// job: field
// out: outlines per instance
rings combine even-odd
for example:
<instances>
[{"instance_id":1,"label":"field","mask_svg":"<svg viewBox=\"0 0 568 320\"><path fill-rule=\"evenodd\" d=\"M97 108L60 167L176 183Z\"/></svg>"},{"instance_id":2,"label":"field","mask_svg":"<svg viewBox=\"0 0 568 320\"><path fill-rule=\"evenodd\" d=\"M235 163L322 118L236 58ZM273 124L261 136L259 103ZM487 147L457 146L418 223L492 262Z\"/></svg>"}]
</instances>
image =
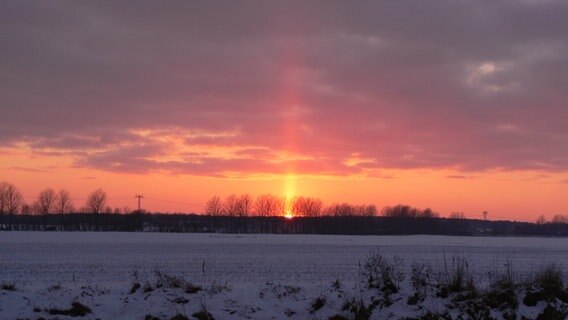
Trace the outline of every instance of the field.
<instances>
[{"instance_id":1,"label":"field","mask_svg":"<svg viewBox=\"0 0 568 320\"><path fill-rule=\"evenodd\" d=\"M371 289L363 289L362 275L365 263L370 254L378 251L389 262L396 256L403 260L398 268L409 274L413 262L431 266L433 282L437 272L446 268L457 258L467 260L467 268L478 288L488 288L491 280L507 265L511 265L517 279L527 279L552 262L563 271L568 264L568 240L560 238L459 237L441 236L335 236L313 235L234 235L220 234L33 232L0 232L0 283L8 290L0 290L0 319L29 318L71 318L72 313L56 313L71 310L72 302L79 302L92 310L84 317L107 319L170 319L176 315L198 318L209 313L214 319L282 319L326 319L339 315L349 318L355 313L345 309L346 301L373 299ZM419 307L406 305L401 296L411 295L412 287L407 275L398 293L392 295L393 304L371 314L372 319L398 318L445 312L446 298L429 298ZM542 304L532 308L521 308L516 312L531 318L543 310L546 305ZM322 298L323 306L312 305ZM199 289L188 290L188 285Z\"/></svg>"}]
</instances>

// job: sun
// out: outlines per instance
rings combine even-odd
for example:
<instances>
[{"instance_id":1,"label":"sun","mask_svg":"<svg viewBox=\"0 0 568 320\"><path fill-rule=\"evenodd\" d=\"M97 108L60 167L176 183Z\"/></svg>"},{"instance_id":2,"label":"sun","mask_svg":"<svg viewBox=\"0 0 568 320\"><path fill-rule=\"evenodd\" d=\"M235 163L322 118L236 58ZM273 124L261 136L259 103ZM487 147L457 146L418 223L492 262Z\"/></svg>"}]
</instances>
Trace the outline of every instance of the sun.
<instances>
[{"instance_id":1,"label":"sun","mask_svg":"<svg viewBox=\"0 0 568 320\"><path fill-rule=\"evenodd\" d=\"M285 185L285 202L284 204L285 208L284 213L284 217L287 219L292 219L294 216L292 208L292 201L295 195L295 177L292 175L288 175L286 176Z\"/></svg>"}]
</instances>

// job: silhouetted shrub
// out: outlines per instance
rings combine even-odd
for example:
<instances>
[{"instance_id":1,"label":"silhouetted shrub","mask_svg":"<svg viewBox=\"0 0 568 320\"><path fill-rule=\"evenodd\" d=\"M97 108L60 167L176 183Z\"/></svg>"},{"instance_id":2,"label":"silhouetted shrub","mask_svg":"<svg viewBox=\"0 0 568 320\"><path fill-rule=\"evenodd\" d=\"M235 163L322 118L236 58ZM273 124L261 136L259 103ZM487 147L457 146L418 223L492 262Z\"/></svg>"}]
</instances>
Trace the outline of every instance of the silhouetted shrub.
<instances>
[{"instance_id":1,"label":"silhouetted shrub","mask_svg":"<svg viewBox=\"0 0 568 320\"><path fill-rule=\"evenodd\" d=\"M48 310L49 314L54 315L63 315L73 317L83 317L88 314L91 313L91 309L88 307L84 305L79 302L75 301L74 303L73 301L71 308L67 309L61 309L53 308Z\"/></svg>"},{"instance_id":2,"label":"silhouetted shrub","mask_svg":"<svg viewBox=\"0 0 568 320\"><path fill-rule=\"evenodd\" d=\"M553 263L546 266L535 275L534 281L536 286L542 289L546 293L552 296L560 297L565 294L563 275L562 270L557 264Z\"/></svg>"},{"instance_id":3,"label":"silhouetted shrub","mask_svg":"<svg viewBox=\"0 0 568 320\"><path fill-rule=\"evenodd\" d=\"M536 319L537 320L565 320L568 315L568 314L559 310L553 306L551 305L547 305L547 306L543 311Z\"/></svg>"},{"instance_id":4,"label":"silhouetted shrub","mask_svg":"<svg viewBox=\"0 0 568 320\"><path fill-rule=\"evenodd\" d=\"M562 270L555 262L544 267L538 272L535 274L534 278L528 286L526 294L523 300L523 303L528 306L535 306L540 301L547 301L551 302L557 299L568 303L568 292L564 286L564 282Z\"/></svg>"},{"instance_id":5,"label":"silhouetted shrub","mask_svg":"<svg viewBox=\"0 0 568 320\"><path fill-rule=\"evenodd\" d=\"M498 308L502 310L507 309L514 309L518 307L517 294L517 285L518 277L513 267L512 261L508 261L504 266L504 270L499 270L490 284L488 292L484 295L483 299L486 305L492 308Z\"/></svg>"},{"instance_id":6,"label":"silhouetted shrub","mask_svg":"<svg viewBox=\"0 0 568 320\"><path fill-rule=\"evenodd\" d=\"M16 285L13 283L3 283L0 287L2 290L9 291L16 291Z\"/></svg>"},{"instance_id":7,"label":"silhouetted shrub","mask_svg":"<svg viewBox=\"0 0 568 320\"><path fill-rule=\"evenodd\" d=\"M368 320L372 313L372 306L367 306L362 299L353 299L345 302L342 308L343 311L347 311L353 313L353 318L351 319L358 320Z\"/></svg>"},{"instance_id":8,"label":"silhouetted shrub","mask_svg":"<svg viewBox=\"0 0 568 320\"><path fill-rule=\"evenodd\" d=\"M411 275L410 277L411 283L415 291L415 294L417 301L421 300L425 297L427 288L430 283L432 271L432 269L430 265L424 262L420 263L414 261L411 266ZM412 302L408 304L413 304Z\"/></svg>"},{"instance_id":9,"label":"silhouetted shrub","mask_svg":"<svg viewBox=\"0 0 568 320\"><path fill-rule=\"evenodd\" d=\"M444 272L439 281L441 290L439 293L439 297L444 297L451 293L456 293L466 291L475 291L475 287L472 274L469 268L469 263L466 257L462 257L454 256L449 266L445 258L444 261Z\"/></svg>"},{"instance_id":10,"label":"silhouetted shrub","mask_svg":"<svg viewBox=\"0 0 568 320\"><path fill-rule=\"evenodd\" d=\"M199 320L214 320L213 316L205 310L200 310L202 311L197 312L191 315L195 318Z\"/></svg>"},{"instance_id":11,"label":"silhouetted shrub","mask_svg":"<svg viewBox=\"0 0 568 320\"><path fill-rule=\"evenodd\" d=\"M156 288L166 288L183 289L186 293L190 294L194 294L202 290L202 287L194 284L186 280L182 277L173 275L166 274L158 270L155 271L156 281Z\"/></svg>"},{"instance_id":12,"label":"silhouetted shrub","mask_svg":"<svg viewBox=\"0 0 568 320\"><path fill-rule=\"evenodd\" d=\"M378 250L369 254L369 255L363 266L362 273L366 281L369 288L377 288L386 293L396 293L400 288L400 284L404 279L405 274L404 271L404 265L403 261L400 257L395 256L392 261L387 260Z\"/></svg>"},{"instance_id":13,"label":"silhouetted shrub","mask_svg":"<svg viewBox=\"0 0 568 320\"><path fill-rule=\"evenodd\" d=\"M322 308L325 304L326 302L326 298L322 296L320 296L313 301L311 305L310 312L313 313L317 311Z\"/></svg>"},{"instance_id":14,"label":"silhouetted shrub","mask_svg":"<svg viewBox=\"0 0 568 320\"><path fill-rule=\"evenodd\" d=\"M141 288L141 284L139 283L134 283L131 288L130 290L130 294L134 294L137 290Z\"/></svg>"}]
</instances>

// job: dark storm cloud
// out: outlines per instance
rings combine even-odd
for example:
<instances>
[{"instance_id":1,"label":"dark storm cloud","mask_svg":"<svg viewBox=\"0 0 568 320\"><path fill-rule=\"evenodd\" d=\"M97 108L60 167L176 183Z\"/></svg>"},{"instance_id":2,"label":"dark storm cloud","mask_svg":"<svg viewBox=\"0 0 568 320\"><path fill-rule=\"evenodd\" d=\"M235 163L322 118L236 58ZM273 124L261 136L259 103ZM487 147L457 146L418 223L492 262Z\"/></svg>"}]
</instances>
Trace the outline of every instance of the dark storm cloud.
<instances>
[{"instance_id":1,"label":"dark storm cloud","mask_svg":"<svg viewBox=\"0 0 568 320\"><path fill-rule=\"evenodd\" d=\"M348 174L383 168L435 168L452 167L467 171L494 169L568 170L568 129L567 125L568 49L568 4L564 1L444 1L278 2L250 1L225 3L205 1L137 2L3 1L0 6L0 144L7 146L25 142L36 152L76 156L78 166L141 172L159 170L196 174L218 175L224 172L282 172L291 166L302 172ZM230 160L206 154L198 161L190 157L174 161L157 161L152 159L168 156L172 149L162 145L148 150L148 143L158 143L135 132L142 130L163 130L178 131L186 147L202 153L204 146L224 148L241 146ZM314 158L296 163L269 161L280 152L289 152ZM347 168L343 162L355 153L371 161Z\"/></svg>"}]
</instances>

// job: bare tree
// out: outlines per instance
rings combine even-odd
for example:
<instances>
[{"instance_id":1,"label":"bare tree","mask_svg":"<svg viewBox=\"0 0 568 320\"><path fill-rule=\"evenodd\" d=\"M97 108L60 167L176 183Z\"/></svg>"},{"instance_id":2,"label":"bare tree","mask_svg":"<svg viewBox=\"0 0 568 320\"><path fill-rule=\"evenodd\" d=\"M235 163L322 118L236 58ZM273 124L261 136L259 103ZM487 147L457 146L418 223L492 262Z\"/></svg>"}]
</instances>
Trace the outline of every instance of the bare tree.
<instances>
[{"instance_id":1,"label":"bare tree","mask_svg":"<svg viewBox=\"0 0 568 320\"><path fill-rule=\"evenodd\" d=\"M26 203L24 203L21 205L20 212L22 215L30 215L33 211L33 207L30 205Z\"/></svg>"},{"instance_id":2,"label":"bare tree","mask_svg":"<svg viewBox=\"0 0 568 320\"><path fill-rule=\"evenodd\" d=\"M23 202L23 197L21 193L16 186L10 183L2 182L0 185L0 215L1 223L0 227L3 227L4 222L3 217L4 213L7 213L9 215L8 224L10 230L12 227L12 216L17 213L19 209Z\"/></svg>"},{"instance_id":3,"label":"bare tree","mask_svg":"<svg viewBox=\"0 0 568 320\"><path fill-rule=\"evenodd\" d=\"M276 207L275 203L277 199L276 197L270 194L264 194L257 197L255 202L253 206L254 212L257 216L265 217L274 216L276 215Z\"/></svg>"},{"instance_id":4,"label":"bare tree","mask_svg":"<svg viewBox=\"0 0 568 320\"><path fill-rule=\"evenodd\" d=\"M37 199L37 207L39 211L40 214L48 214L53 212L55 208L55 206L57 199L57 195L55 191L51 188L47 188L40 192Z\"/></svg>"},{"instance_id":5,"label":"bare tree","mask_svg":"<svg viewBox=\"0 0 568 320\"><path fill-rule=\"evenodd\" d=\"M537 218L536 223L537 224L542 225L546 223L546 219L544 215L541 215Z\"/></svg>"},{"instance_id":6,"label":"bare tree","mask_svg":"<svg viewBox=\"0 0 568 320\"><path fill-rule=\"evenodd\" d=\"M254 213L258 216L268 216L269 214L269 200L271 196L272 195L265 194L267 195L261 195L257 197L255 201L253 206L254 210Z\"/></svg>"},{"instance_id":7,"label":"bare tree","mask_svg":"<svg viewBox=\"0 0 568 320\"><path fill-rule=\"evenodd\" d=\"M347 203L343 203L341 204L333 204L328 207L324 210L323 214L329 216L352 216L356 214L356 208L353 206Z\"/></svg>"},{"instance_id":8,"label":"bare tree","mask_svg":"<svg viewBox=\"0 0 568 320\"><path fill-rule=\"evenodd\" d=\"M21 193L17 187L13 184L7 183L5 186L3 197L5 202L5 210L9 215L13 215L18 212L19 208L23 203L23 197Z\"/></svg>"},{"instance_id":9,"label":"bare tree","mask_svg":"<svg viewBox=\"0 0 568 320\"><path fill-rule=\"evenodd\" d=\"M237 215L242 217L247 216L249 216L252 210L253 203L253 199L251 195L247 194L243 194L245 195L241 195L238 199L238 208Z\"/></svg>"},{"instance_id":10,"label":"bare tree","mask_svg":"<svg viewBox=\"0 0 568 320\"><path fill-rule=\"evenodd\" d=\"M563 224L568 224L568 215L567 215L558 214L554 216L551 221L552 223Z\"/></svg>"},{"instance_id":11,"label":"bare tree","mask_svg":"<svg viewBox=\"0 0 568 320\"><path fill-rule=\"evenodd\" d=\"M362 204L360 205L351 205L351 206L350 210L352 215L366 217L373 217L377 215L378 211L375 205L368 205Z\"/></svg>"},{"instance_id":12,"label":"bare tree","mask_svg":"<svg viewBox=\"0 0 568 320\"><path fill-rule=\"evenodd\" d=\"M276 216L281 215L284 211L285 204L282 198L277 197L269 194L264 194L266 195L261 195L257 197L254 203L253 208L254 213L259 216Z\"/></svg>"},{"instance_id":13,"label":"bare tree","mask_svg":"<svg viewBox=\"0 0 568 320\"><path fill-rule=\"evenodd\" d=\"M6 182L0 182L0 217L4 214L6 205L5 195L5 191L7 184Z\"/></svg>"},{"instance_id":14,"label":"bare tree","mask_svg":"<svg viewBox=\"0 0 568 320\"><path fill-rule=\"evenodd\" d=\"M414 218L418 216L419 214L419 210L410 206L406 205L397 205L393 207L387 207L383 208L382 212L383 216L387 217L406 218Z\"/></svg>"},{"instance_id":15,"label":"bare tree","mask_svg":"<svg viewBox=\"0 0 568 320\"><path fill-rule=\"evenodd\" d=\"M305 198L301 196L296 196L298 197L289 198L288 201L288 213L293 213L293 215L298 216L306 216L305 212L304 211L304 202Z\"/></svg>"},{"instance_id":16,"label":"bare tree","mask_svg":"<svg viewBox=\"0 0 568 320\"><path fill-rule=\"evenodd\" d=\"M292 209L293 214L308 217L318 217L322 212L323 206L323 202L319 199L307 197L297 197L292 200L291 210Z\"/></svg>"},{"instance_id":17,"label":"bare tree","mask_svg":"<svg viewBox=\"0 0 568 320\"><path fill-rule=\"evenodd\" d=\"M462 212L452 212L449 216L450 219L464 219L466 218L464 213Z\"/></svg>"},{"instance_id":18,"label":"bare tree","mask_svg":"<svg viewBox=\"0 0 568 320\"><path fill-rule=\"evenodd\" d=\"M439 216L439 214L431 209L432 208L427 208L423 210L418 210L418 212L417 217L422 218L438 218Z\"/></svg>"},{"instance_id":19,"label":"bare tree","mask_svg":"<svg viewBox=\"0 0 568 320\"><path fill-rule=\"evenodd\" d=\"M378 212L378 210L376 206L372 204L370 205L363 205L362 207L364 208L361 215L369 217L373 217L377 216Z\"/></svg>"},{"instance_id":20,"label":"bare tree","mask_svg":"<svg viewBox=\"0 0 568 320\"><path fill-rule=\"evenodd\" d=\"M223 213L228 216L237 216L240 210L239 206L239 200L237 196L233 194L225 198L223 205Z\"/></svg>"},{"instance_id":21,"label":"bare tree","mask_svg":"<svg viewBox=\"0 0 568 320\"><path fill-rule=\"evenodd\" d=\"M97 214L102 213L106 206L107 195L106 194L102 189L97 189L90 194L87 199L85 206L88 212L91 213Z\"/></svg>"},{"instance_id":22,"label":"bare tree","mask_svg":"<svg viewBox=\"0 0 568 320\"><path fill-rule=\"evenodd\" d=\"M60 189L57 194L57 200L55 206L55 210L59 213L70 213L74 211L71 195L69 191L65 189Z\"/></svg>"},{"instance_id":23,"label":"bare tree","mask_svg":"<svg viewBox=\"0 0 568 320\"><path fill-rule=\"evenodd\" d=\"M223 205L220 197L218 196L212 196L207 202L205 208L205 212L207 215L214 216L218 216L222 214L223 209Z\"/></svg>"},{"instance_id":24,"label":"bare tree","mask_svg":"<svg viewBox=\"0 0 568 320\"><path fill-rule=\"evenodd\" d=\"M273 216L282 216L286 214L287 204L287 202L285 198L275 196L272 203L273 209Z\"/></svg>"},{"instance_id":25,"label":"bare tree","mask_svg":"<svg viewBox=\"0 0 568 320\"><path fill-rule=\"evenodd\" d=\"M40 212L40 206L38 201L37 200L35 201L30 205L31 213L32 214L36 214Z\"/></svg>"}]
</instances>

